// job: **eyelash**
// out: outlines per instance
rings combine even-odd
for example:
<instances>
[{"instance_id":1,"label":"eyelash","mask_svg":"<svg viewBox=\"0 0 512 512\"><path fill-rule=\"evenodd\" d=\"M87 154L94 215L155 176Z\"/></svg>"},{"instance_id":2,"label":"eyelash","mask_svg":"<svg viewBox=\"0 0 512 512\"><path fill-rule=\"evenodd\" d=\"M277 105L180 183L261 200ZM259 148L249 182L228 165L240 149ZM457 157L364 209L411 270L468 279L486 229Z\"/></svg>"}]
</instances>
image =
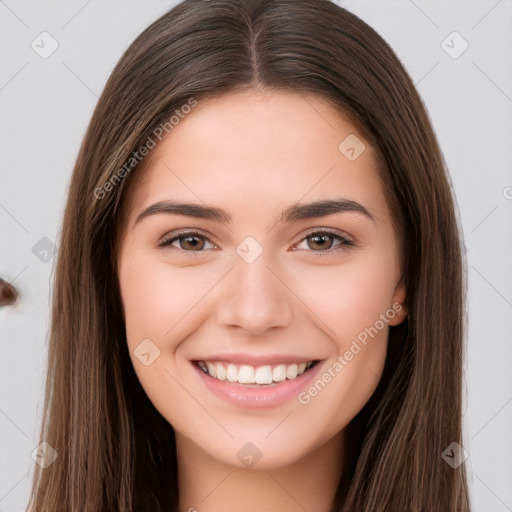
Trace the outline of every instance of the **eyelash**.
<instances>
[{"instance_id":1,"label":"eyelash","mask_svg":"<svg viewBox=\"0 0 512 512\"><path fill-rule=\"evenodd\" d=\"M336 254L348 248L355 246L354 242L353 242L338 232L329 230L321 230L311 232L297 243L296 246L309 238L320 235L328 235L341 241L337 249L317 250L318 251L312 250L307 251L319 256ZM182 231L169 237L169 236L164 237L157 245L164 248L184 253L186 257L197 257L198 254L206 250L186 250L174 247L171 244L177 240L188 237L196 237L205 240L214 245L206 236L194 231Z\"/></svg>"}]
</instances>

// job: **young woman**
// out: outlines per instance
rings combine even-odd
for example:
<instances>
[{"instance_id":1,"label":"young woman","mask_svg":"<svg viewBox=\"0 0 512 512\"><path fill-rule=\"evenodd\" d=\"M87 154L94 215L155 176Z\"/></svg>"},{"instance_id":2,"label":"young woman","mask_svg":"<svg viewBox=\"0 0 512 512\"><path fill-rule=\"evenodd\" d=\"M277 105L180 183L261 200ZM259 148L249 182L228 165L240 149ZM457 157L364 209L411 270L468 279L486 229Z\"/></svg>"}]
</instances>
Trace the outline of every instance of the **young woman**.
<instances>
[{"instance_id":1,"label":"young woman","mask_svg":"<svg viewBox=\"0 0 512 512\"><path fill-rule=\"evenodd\" d=\"M91 120L74 169L62 229L54 293L42 445L29 508L35 511L178 511L441 512L470 511L464 463L446 463L462 445L461 404L465 285L459 233L448 175L426 111L408 75L389 46L365 22L328 0L185 0L147 28L126 51L110 77Z\"/></svg>"}]
</instances>

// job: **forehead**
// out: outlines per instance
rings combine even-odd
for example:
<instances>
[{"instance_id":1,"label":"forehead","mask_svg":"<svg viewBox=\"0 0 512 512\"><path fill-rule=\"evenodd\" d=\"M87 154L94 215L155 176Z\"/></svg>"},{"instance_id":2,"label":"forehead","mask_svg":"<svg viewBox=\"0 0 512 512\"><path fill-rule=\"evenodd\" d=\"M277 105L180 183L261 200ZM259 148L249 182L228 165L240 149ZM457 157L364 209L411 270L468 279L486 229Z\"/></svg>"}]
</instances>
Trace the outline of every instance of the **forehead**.
<instances>
[{"instance_id":1,"label":"forehead","mask_svg":"<svg viewBox=\"0 0 512 512\"><path fill-rule=\"evenodd\" d=\"M151 152L136 173L133 185L127 198L132 224L138 211L152 203L169 199L224 205L231 210L259 217L263 212L294 203L342 196L358 202L372 203L374 207L383 206L383 194L376 166L376 159L372 148L346 117L318 96L285 91L265 92L245 91L226 94L201 103L181 120Z\"/></svg>"}]
</instances>

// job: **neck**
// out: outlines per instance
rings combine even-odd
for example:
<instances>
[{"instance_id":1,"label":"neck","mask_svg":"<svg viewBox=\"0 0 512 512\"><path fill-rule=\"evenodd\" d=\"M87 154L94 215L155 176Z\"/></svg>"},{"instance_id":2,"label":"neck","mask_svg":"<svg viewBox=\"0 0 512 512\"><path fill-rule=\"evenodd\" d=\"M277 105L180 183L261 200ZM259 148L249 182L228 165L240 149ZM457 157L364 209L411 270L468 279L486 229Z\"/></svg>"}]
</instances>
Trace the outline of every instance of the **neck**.
<instances>
[{"instance_id":1,"label":"neck","mask_svg":"<svg viewBox=\"0 0 512 512\"><path fill-rule=\"evenodd\" d=\"M268 470L246 469L232 466L212 457L192 441L176 433L176 441L178 465L179 512L262 512L260 510L286 512L330 512L342 473L344 453L342 431L313 452L287 466Z\"/></svg>"}]
</instances>

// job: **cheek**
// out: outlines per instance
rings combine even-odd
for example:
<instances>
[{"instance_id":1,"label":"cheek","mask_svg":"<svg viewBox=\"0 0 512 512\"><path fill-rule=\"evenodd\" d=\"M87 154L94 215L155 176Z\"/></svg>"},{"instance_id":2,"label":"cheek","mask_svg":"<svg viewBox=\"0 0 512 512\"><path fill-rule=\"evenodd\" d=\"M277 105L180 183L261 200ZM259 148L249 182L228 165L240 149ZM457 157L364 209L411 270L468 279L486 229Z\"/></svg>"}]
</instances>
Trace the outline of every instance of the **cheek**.
<instances>
[{"instance_id":1,"label":"cheek","mask_svg":"<svg viewBox=\"0 0 512 512\"><path fill-rule=\"evenodd\" d=\"M394 267L392 255L385 252L380 253L375 251L359 255L351 261L339 265L311 266L293 274L294 288L307 306L320 320L319 325L323 325L326 334L337 341L341 350L362 332L371 327L390 309L395 284Z\"/></svg>"},{"instance_id":2,"label":"cheek","mask_svg":"<svg viewBox=\"0 0 512 512\"><path fill-rule=\"evenodd\" d=\"M339 265L312 268L301 273L301 279L294 281L298 294L315 314L316 322L331 340L334 355L329 361L310 393L306 391L303 402L315 402L311 410L318 407L317 413L330 419L333 425L345 424L362 408L376 388L383 370L387 351L388 322L394 316L391 304L395 283L393 255L386 251L372 251ZM331 408L332 404L341 404L342 408Z\"/></svg>"},{"instance_id":3,"label":"cheek","mask_svg":"<svg viewBox=\"0 0 512 512\"><path fill-rule=\"evenodd\" d=\"M181 268L170 272L169 265L142 254L122 268L119 275L122 300L124 307L127 330L132 339L138 339L149 338L163 341L169 337L169 331L173 330L186 315L189 319L193 314L194 306L198 304L211 287L213 283L211 274L201 272L202 279L198 279L197 267Z\"/></svg>"},{"instance_id":4,"label":"cheek","mask_svg":"<svg viewBox=\"0 0 512 512\"><path fill-rule=\"evenodd\" d=\"M190 333L191 326L194 322L194 314L201 299L213 285L212 278L205 275L204 282L197 279L197 267L174 269L151 254L138 251L121 261L119 272L120 291L125 315L127 342L131 360L138 379L150 401L171 424L178 422L181 409L185 404L190 402L190 398L179 384L181 370L176 365L175 357L178 346ZM150 354L144 362L144 354ZM169 407L169 402L173 402L173 408Z\"/></svg>"},{"instance_id":5,"label":"cheek","mask_svg":"<svg viewBox=\"0 0 512 512\"><path fill-rule=\"evenodd\" d=\"M320 320L316 322L331 340L333 354L312 385L299 398L305 416L318 419L311 429L318 428L320 422L327 435L332 435L346 426L365 405L377 387L384 367L387 352L388 322L381 319L390 313L390 301L394 288L394 276L392 259L382 254L369 254L349 264L332 267L324 267L321 272L302 273L300 296Z\"/></svg>"}]
</instances>

